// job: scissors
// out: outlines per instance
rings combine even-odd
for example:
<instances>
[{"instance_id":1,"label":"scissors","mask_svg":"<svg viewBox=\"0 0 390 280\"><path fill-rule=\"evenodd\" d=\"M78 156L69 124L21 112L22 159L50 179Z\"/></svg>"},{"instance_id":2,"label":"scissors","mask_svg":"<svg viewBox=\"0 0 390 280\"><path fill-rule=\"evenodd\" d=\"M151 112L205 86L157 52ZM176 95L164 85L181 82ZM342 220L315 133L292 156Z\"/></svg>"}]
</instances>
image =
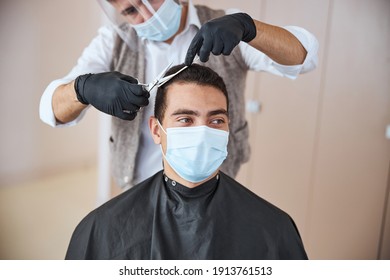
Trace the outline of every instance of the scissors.
<instances>
[{"instance_id":1,"label":"scissors","mask_svg":"<svg viewBox=\"0 0 390 280\"><path fill-rule=\"evenodd\" d=\"M186 69L188 68L188 66L184 66L176 72L168 76L164 77L164 76L173 63L174 62L172 62L168 64L164 69L151 83L147 84L137 83L140 85L144 87L144 89L148 91L149 93L155 86L159 87L161 86Z\"/></svg>"},{"instance_id":2,"label":"scissors","mask_svg":"<svg viewBox=\"0 0 390 280\"><path fill-rule=\"evenodd\" d=\"M163 70L163 71L159 73L155 79L151 82L147 84L139 83L137 84L143 86L146 91L151 92L152 89L157 86L158 87L162 86L164 84L183 71L188 68L188 66L184 66L176 72L172 74L165 77L164 76L167 72L173 63L174 62L170 62ZM134 113L138 112L141 108L135 111L122 110L124 111L122 112L129 113ZM195 60L199 60L199 58L196 58Z\"/></svg>"},{"instance_id":3,"label":"scissors","mask_svg":"<svg viewBox=\"0 0 390 280\"><path fill-rule=\"evenodd\" d=\"M148 91L149 93L155 86L159 87L161 86L186 69L188 68L188 66L184 66L176 72L168 76L164 77L164 76L167 72L173 63L174 62L170 62L163 70L163 71L158 74L157 76L151 83L147 84L137 83L140 85L144 87L144 89ZM199 57L197 57L194 61L200 60L199 59Z\"/></svg>"}]
</instances>

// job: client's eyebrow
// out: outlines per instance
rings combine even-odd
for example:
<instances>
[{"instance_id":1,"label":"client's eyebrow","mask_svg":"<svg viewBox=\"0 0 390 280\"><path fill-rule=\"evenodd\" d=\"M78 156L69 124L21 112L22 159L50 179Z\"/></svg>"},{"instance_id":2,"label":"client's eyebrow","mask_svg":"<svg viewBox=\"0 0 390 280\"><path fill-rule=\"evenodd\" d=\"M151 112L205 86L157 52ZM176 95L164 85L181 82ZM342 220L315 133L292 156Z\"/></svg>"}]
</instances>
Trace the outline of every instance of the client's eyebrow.
<instances>
[{"instance_id":1,"label":"client's eyebrow","mask_svg":"<svg viewBox=\"0 0 390 280\"><path fill-rule=\"evenodd\" d=\"M200 116L200 112L198 111L187 109L178 109L171 114L171 116L182 115L187 115ZM223 109L219 109L211 111L210 110L207 114L207 118L208 117L221 114L228 116L228 114L227 110Z\"/></svg>"},{"instance_id":2,"label":"client's eyebrow","mask_svg":"<svg viewBox=\"0 0 390 280\"><path fill-rule=\"evenodd\" d=\"M179 109L175 111L171 114L171 116L182 115L189 115L200 116L200 115L199 111L196 111L188 109Z\"/></svg>"},{"instance_id":3,"label":"client's eyebrow","mask_svg":"<svg viewBox=\"0 0 390 280\"><path fill-rule=\"evenodd\" d=\"M217 109L219 110L215 110L208 112L207 116L209 117L211 116L223 114L223 115L228 116L228 114L227 110L223 109Z\"/></svg>"}]
</instances>

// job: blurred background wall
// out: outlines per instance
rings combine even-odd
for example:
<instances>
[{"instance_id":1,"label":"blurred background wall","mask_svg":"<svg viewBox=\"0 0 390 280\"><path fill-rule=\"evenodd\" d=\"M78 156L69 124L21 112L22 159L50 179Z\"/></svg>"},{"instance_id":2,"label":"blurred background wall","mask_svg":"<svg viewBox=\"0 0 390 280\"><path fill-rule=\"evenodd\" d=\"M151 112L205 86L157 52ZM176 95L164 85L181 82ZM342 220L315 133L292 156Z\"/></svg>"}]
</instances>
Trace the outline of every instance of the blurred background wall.
<instances>
[{"instance_id":1,"label":"blurred background wall","mask_svg":"<svg viewBox=\"0 0 390 280\"><path fill-rule=\"evenodd\" d=\"M0 5L0 115L1 138L0 153L0 258L7 259L63 258L70 235L75 225L87 211L95 206L96 168L98 145L98 115L96 111L90 110L80 126L70 128L54 129L40 121L38 110L40 97L49 82L68 73L75 64L83 49L97 33L97 28L101 25L102 17L99 6L94 0L70 1L35 0L31 1L19 0L1 0Z\"/></svg>"},{"instance_id":2,"label":"blurred background wall","mask_svg":"<svg viewBox=\"0 0 390 280\"><path fill-rule=\"evenodd\" d=\"M256 193L288 212L296 221L310 258L317 259L390 259L390 223L389 184L390 140L385 137L390 118L390 1L384 0L298 0L294 1L280 0L241 1L233 0L214 1L194 0L194 3L205 4L217 8L237 7L258 19L274 25L296 25L306 28L318 38L320 45L318 69L293 81L262 73L250 73L245 94L250 104L260 105L259 110L249 110L247 115L250 126L251 160L241 170L238 180ZM0 183L0 259L63 259L72 230L82 218L97 205L99 135L102 115L91 109L79 125L69 128L54 129L39 121L38 110L40 96L49 82L66 74L72 68L83 49L95 35L104 18L96 1L2 0L0 4L0 104L1 108Z\"/></svg>"}]
</instances>

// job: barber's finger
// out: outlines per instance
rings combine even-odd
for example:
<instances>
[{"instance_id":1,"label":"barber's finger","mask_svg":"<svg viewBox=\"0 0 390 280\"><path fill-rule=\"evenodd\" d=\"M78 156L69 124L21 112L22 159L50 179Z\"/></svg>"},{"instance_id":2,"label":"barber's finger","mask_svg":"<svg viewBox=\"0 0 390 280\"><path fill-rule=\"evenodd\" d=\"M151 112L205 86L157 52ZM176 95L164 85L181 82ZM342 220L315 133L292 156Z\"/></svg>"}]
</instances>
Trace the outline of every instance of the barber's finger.
<instances>
[{"instance_id":1,"label":"barber's finger","mask_svg":"<svg viewBox=\"0 0 390 280\"><path fill-rule=\"evenodd\" d=\"M220 38L216 38L214 41L213 45L212 52L214 55L219 55L223 52L224 48L224 43Z\"/></svg>"},{"instance_id":2,"label":"barber's finger","mask_svg":"<svg viewBox=\"0 0 390 280\"><path fill-rule=\"evenodd\" d=\"M230 42L225 42L224 48L222 53L225 55L230 55L235 47L239 44L240 41L228 41Z\"/></svg>"},{"instance_id":3,"label":"barber's finger","mask_svg":"<svg viewBox=\"0 0 390 280\"><path fill-rule=\"evenodd\" d=\"M132 96L136 98L147 99L150 97L150 93L147 91L143 85L135 84L131 84L124 82L123 81L122 87L129 99L131 99L131 95Z\"/></svg>"},{"instance_id":4,"label":"barber's finger","mask_svg":"<svg viewBox=\"0 0 390 280\"><path fill-rule=\"evenodd\" d=\"M134 104L128 103L126 104L122 107L122 111L129 114L133 113L137 113L140 109L141 107Z\"/></svg>"},{"instance_id":5,"label":"barber's finger","mask_svg":"<svg viewBox=\"0 0 390 280\"><path fill-rule=\"evenodd\" d=\"M127 96L125 104L132 104L139 107L144 107L148 105L149 103L149 99L145 97L131 96Z\"/></svg>"},{"instance_id":6,"label":"barber's finger","mask_svg":"<svg viewBox=\"0 0 390 280\"><path fill-rule=\"evenodd\" d=\"M194 59L196 55L199 51L202 45L203 41L203 37L200 32L198 32L193 39L187 51L186 57L185 60L185 64L186 66L190 66L193 62Z\"/></svg>"},{"instance_id":7,"label":"barber's finger","mask_svg":"<svg viewBox=\"0 0 390 280\"><path fill-rule=\"evenodd\" d=\"M132 91L136 96L143 97L147 99L150 97L150 92L147 90L146 89L143 85L135 85L133 86L132 87Z\"/></svg>"},{"instance_id":8,"label":"barber's finger","mask_svg":"<svg viewBox=\"0 0 390 280\"><path fill-rule=\"evenodd\" d=\"M209 37L205 40L204 41L202 46L200 50L199 51L199 55L200 61L205 62L207 62L209 58L211 52L213 48L213 39Z\"/></svg>"},{"instance_id":9,"label":"barber's finger","mask_svg":"<svg viewBox=\"0 0 390 280\"><path fill-rule=\"evenodd\" d=\"M125 111L119 112L115 116L123 120L127 120L130 121L134 120L137 115L137 112L128 111L124 110Z\"/></svg>"},{"instance_id":10,"label":"barber's finger","mask_svg":"<svg viewBox=\"0 0 390 280\"><path fill-rule=\"evenodd\" d=\"M119 77L120 79L130 83L133 84L138 84L138 80L137 79L127 75L120 73Z\"/></svg>"}]
</instances>

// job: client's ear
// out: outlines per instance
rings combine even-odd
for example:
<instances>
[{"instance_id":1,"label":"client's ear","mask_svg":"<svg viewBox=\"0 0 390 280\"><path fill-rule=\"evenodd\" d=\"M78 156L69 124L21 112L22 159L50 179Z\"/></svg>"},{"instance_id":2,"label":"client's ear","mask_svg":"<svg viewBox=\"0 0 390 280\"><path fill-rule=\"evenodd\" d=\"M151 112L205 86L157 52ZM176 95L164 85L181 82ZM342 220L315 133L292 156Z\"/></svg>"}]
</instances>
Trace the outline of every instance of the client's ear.
<instances>
[{"instance_id":1,"label":"client's ear","mask_svg":"<svg viewBox=\"0 0 390 280\"><path fill-rule=\"evenodd\" d=\"M149 119L149 127L154 143L158 145L161 144L161 129L158 123L158 119L152 116Z\"/></svg>"}]
</instances>

